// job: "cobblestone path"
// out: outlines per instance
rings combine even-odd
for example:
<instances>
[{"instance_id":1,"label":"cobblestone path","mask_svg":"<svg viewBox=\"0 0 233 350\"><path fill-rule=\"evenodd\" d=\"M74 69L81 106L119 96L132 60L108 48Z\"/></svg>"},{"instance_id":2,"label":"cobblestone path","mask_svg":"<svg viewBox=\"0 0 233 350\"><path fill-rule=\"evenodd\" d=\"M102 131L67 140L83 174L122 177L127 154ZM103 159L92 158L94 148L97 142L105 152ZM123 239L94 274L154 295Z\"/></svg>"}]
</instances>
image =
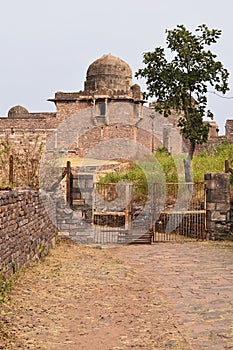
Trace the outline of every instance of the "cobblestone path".
<instances>
[{"instance_id":1,"label":"cobblestone path","mask_svg":"<svg viewBox=\"0 0 233 350\"><path fill-rule=\"evenodd\" d=\"M106 249L98 249L67 242L60 242L44 260L30 265L20 273L11 293L10 300L1 305L0 320L0 349L9 349L86 350L127 350L131 349L160 350L172 349L177 350L212 350L233 349L233 245L229 243L191 243L179 244L175 243L119 247Z\"/></svg>"},{"instance_id":2,"label":"cobblestone path","mask_svg":"<svg viewBox=\"0 0 233 350\"><path fill-rule=\"evenodd\" d=\"M114 255L121 259L125 264L128 264L145 276L149 277L154 289L163 294L172 312L176 317L177 326L181 332L185 335L187 341L193 349L205 349L212 350L233 349L233 245L230 243L214 243L209 242L201 243L172 244L159 244L151 246L136 246L124 247L114 250Z\"/></svg>"}]
</instances>

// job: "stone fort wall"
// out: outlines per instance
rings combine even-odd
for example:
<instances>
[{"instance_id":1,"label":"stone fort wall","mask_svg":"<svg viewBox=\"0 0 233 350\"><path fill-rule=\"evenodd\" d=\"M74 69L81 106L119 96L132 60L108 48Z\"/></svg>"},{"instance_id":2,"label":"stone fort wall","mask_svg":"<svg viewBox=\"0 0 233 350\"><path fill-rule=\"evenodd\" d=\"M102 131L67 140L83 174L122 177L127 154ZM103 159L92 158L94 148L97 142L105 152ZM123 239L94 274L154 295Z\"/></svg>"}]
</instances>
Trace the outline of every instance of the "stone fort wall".
<instances>
[{"instance_id":1,"label":"stone fort wall","mask_svg":"<svg viewBox=\"0 0 233 350\"><path fill-rule=\"evenodd\" d=\"M100 115L98 108L99 104L93 105L90 101L83 103L69 101L56 103L57 109L57 113L19 113L7 118L0 118L0 139L5 139L7 134L9 139L19 146L22 142L22 138L25 137L32 142L35 137L39 136L41 142L45 143L54 132L63 133L63 138L69 138L70 132L73 136L70 139L70 147L69 151L75 155L82 157L91 149L102 142L117 139L128 139L140 144L146 148L151 152L164 145L171 151L175 153L183 151L183 142L176 127L174 115L170 118L164 118L152 109L130 101L113 100L106 103L106 115ZM97 157L102 155L96 154Z\"/></svg>"},{"instance_id":2,"label":"stone fort wall","mask_svg":"<svg viewBox=\"0 0 233 350\"><path fill-rule=\"evenodd\" d=\"M138 117L138 111L133 111L127 122L124 113L122 115L109 112L107 122L102 118L96 118L93 112L93 107L87 104L68 103L64 103L59 104L57 113L29 113L27 117L14 118L0 117L0 139L6 139L6 137L20 147L23 138L27 138L31 143L39 135L39 142L46 143L51 134L57 130L61 124L74 115L85 109L90 109L90 131L82 134L70 145L70 153L82 157L92 148L102 142L116 138L123 138L135 141L141 144L151 152L164 145L171 153L178 153L183 151L185 147L182 140L178 138L179 132L175 126L175 119L173 115L169 120L155 113L156 117L153 122L154 124L152 131L152 121L148 115L153 112L153 110L143 106L144 115L141 120ZM227 119L226 128L226 136L221 136L211 135L207 143L203 145L196 145L196 154L213 147L228 141L233 143L233 121ZM134 110L139 107L133 106ZM124 123L121 122L125 118ZM109 104L109 110L111 109Z\"/></svg>"},{"instance_id":3,"label":"stone fort wall","mask_svg":"<svg viewBox=\"0 0 233 350\"><path fill-rule=\"evenodd\" d=\"M154 111L154 104L150 103L150 107L144 107L143 95L139 86L132 83L132 71L128 64L120 59L111 55L105 55L92 63L88 68L83 91L75 92L56 92L54 97L48 100L55 104L56 113L31 113L25 108L21 106L16 106L10 109L7 117L0 117L0 139L8 138L20 147L23 136L32 142L37 135L45 144L52 134L61 128L62 123L69 124L64 128L68 131L67 136L64 132L63 138L69 138L70 132L75 136L70 140L69 151L75 155L81 157L85 156L93 148L103 142L117 139L126 139L134 141L147 148L150 153L160 146L164 146L172 153L179 153L185 151L185 144L179 134L177 123L178 116L174 113L169 117L165 118ZM233 143L233 121L228 120L226 126L226 138L218 137L218 129L216 123L211 122L210 138L207 144L202 146L197 146L197 153L208 147L217 145L226 139ZM86 115L86 119L81 118L82 110ZM75 115L80 116L75 119L75 123L71 121ZM86 131L81 131L80 126ZM102 154L96 154L97 158Z\"/></svg>"},{"instance_id":4,"label":"stone fort wall","mask_svg":"<svg viewBox=\"0 0 233 350\"><path fill-rule=\"evenodd\" d=\"M38 191L26 190L18 190L14 191L0 191L0 275L8 275L14 273L20 268L29 260L35 260L46 254L51 247L55 244L57 230L54 225L56 221L56 210L53 204L47 195L39 196Z\"/></svg>"}]
</instances>

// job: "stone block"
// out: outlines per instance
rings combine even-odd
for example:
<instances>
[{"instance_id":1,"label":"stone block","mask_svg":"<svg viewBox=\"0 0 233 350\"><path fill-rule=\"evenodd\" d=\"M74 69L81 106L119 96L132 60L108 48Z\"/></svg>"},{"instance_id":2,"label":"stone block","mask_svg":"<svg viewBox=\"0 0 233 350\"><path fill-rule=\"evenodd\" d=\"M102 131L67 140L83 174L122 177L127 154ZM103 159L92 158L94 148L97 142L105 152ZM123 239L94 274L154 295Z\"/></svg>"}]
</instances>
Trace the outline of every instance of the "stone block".
<instances>
[{"instance_id":1,"label":"stone block","mask_svg":"<svg viewBox=\"0 0 233 350\"><path fill-rule=\"evenodd\" d=\"M216 209L218 211L226 211L226 212L230 210L230 204L226 202L222 203L218 202L220 203L215 203Z\"/></svg>"},{"instance_id":2,"label":"stone block","mask_svg":"<svg viewBox=\"0 0 233 350\"><path fill-rule=\"evenodd\" d=\"M206 222L207 230L214 231L216 226L216 222L208 220Z\"/></svg>"},{"instance_id":3,"label":"stone block","mask_svg":"<svg viewBox=\"0 0 233 350\"><path fill-rule=\"evenodd\" d=\"M215 190L207 189L206 194L206 200L208 204L208 202L221 203L230 203L230 192L225 190Z\"/></svg>"},{"instance_id":4,"label":"stone block","mask_svg":"<svg viewBox=\"0 0 233 350\"><path fill-rule=\"evenodd\" d=\"M212 221L217 221L226 222L227 216L227 211L224 215L223 212L216 211L212 211L214 212L211 212L210 217Z\"/></svg>"},{"instance_id":5,"label":"stone block","mask_svg":"<svg viewBox=\"0 0 233 350\"><path fill-rule=\"evenodd\" d=\"M207 210L211 211L216 209L216 206L217 204L213 202L207 202L206 205L206 210Z\"/></svg>"},{"instance_id":6,"label":"stone block","mask_svg":"<svg viewBox=\"0 0 233 350\"><path fill-rule=\"evenodd\" d=\"M217 186L217 182L215 180L211 179L210 180L206 180L205 182L207 191L208 190L215 190Z\"/></svg>"},{"instance_id":7,"label":"stone block","mask_svg":"<svg viewBox=\"0 0 233 350\"><path fill-rule=\"evenodd\" d=\"M228 191L229 191L230 185L230 179L229 174L223 173L214 173L210 174L205 174L205 178L206 184L207 189L224 189Z\"/></svg>"},{"instance_id":8,"label":"stone block","mask_svg":"<svg viewBox=\"0 0 233 350\"><path fill-rule=\"evenodd\" d=\"M59 231L58 234L59 237L69 237L70 233L69 231Z\"/></svg>"},{"instance_id":9,"label":"stone block","mask_svg":"<svg viewBox=\"0 0 233 350\"><path fill-rule=\"evenodd\" d=\"M206 173L204 176L204 180L207 181L207 180L211 180L212 176L212 173Z\"/></svg>"}]
</instances>

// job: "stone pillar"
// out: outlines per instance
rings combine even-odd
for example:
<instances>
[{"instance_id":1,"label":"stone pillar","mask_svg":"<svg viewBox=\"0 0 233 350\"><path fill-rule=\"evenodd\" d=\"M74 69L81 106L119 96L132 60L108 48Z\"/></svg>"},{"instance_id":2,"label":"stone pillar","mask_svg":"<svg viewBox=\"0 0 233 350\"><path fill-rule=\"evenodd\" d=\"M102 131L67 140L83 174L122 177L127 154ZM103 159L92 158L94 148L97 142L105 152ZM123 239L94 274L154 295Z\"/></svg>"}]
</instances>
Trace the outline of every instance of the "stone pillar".
<instances>
[{"instance_id":1,"label":"stone pillar","mask_svg":"<svg viewBox=\"0 0 233 350\"><path fill-rule=\"evenodd\" d=\"M205 174L206 192L206 222L207 234L210 239L224 239L230 237L231 227L231 223L230 212L231 208L230 201L230 181L229 174L223 173L214 173L210 174Z\"/></svg>"}]
</instances>

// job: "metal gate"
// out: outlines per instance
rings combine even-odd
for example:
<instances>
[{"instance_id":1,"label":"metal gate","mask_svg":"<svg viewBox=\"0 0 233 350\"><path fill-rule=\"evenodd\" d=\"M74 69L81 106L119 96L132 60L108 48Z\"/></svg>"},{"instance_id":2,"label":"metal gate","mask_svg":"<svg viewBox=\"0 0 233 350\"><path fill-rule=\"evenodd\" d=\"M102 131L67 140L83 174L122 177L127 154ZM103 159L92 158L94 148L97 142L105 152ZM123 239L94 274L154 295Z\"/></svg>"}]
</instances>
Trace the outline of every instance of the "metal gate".
<instances>
[{"instance_id":1,"label":"metal gate","mask_svg":"<svg viewBox=\"0 0 233 350\"><path fill-rule=\"evenodd\" d=\"M66 185L66 194L67 202L73 210L80 213L84 221L78 226L74 228L78 233L87 232L91 242L103 244L112 244L147 243L169 241L181 241L201 239L206 239L206 192L204 182L176 183L158 183L136 184L122 181L117 183L93 183L93 173L88 173L72 174L70 162L67 162L67 166L59 179L52 187L56 186L67 174ZM84 224L89 223L88 227Z\"/></svg>"},{"instance_id":2,"label":"metal gate","mask_svg":"<svg viewBox=\"0 0 233 350\"><path fill-rule=\"evenodd\" d=\"M206 232L205 187L204 182L194 183L164 183L142 184L132 184L125 182L118 183L94 183L92 214L92 222L94 226L94 239L95 243L105 244L128 243L145 243L169 241L181 241L206 238Z\"/></svg>"},{"instance_id":3,"label":"metal gate","mask_svg":"<svg viewBox=\"0 0 233 350\"><path fill-rule=\"evenodd\" d=\"M152 205L154 217L152 220L153 242L167 241L181 241L197 239L206 239L206 224L205 191L205 186L204 182L195 183L176 183L154 184L154 189L155 197Z\"/></svg>"}]
</instances>

